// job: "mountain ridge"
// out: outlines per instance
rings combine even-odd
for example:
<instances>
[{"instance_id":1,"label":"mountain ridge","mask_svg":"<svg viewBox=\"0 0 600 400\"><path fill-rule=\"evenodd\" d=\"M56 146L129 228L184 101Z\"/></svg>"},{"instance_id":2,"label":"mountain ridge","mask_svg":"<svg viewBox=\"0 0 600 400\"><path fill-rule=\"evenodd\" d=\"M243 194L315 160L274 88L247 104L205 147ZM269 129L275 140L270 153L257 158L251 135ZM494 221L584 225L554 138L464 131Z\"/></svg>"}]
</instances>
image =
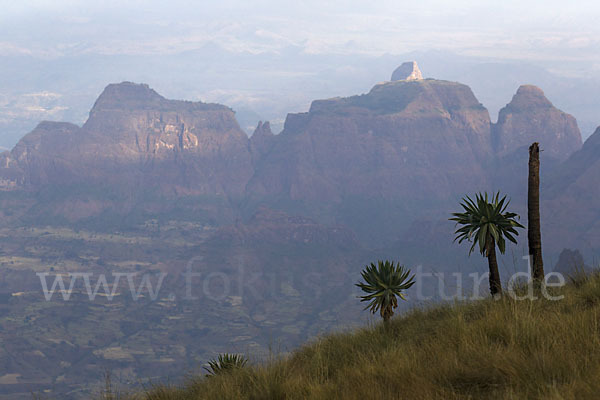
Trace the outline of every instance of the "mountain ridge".
<instances>
[{"instance_id":1,"label":"mountain ridge","mask_svg":"<svg viewBox=\"0 0 600 400\"><path fill-rule=\"evenodd\" d=\"M165 99L147 85L124 82L107 86L90 111L90 118L80 127L72 124L43 122L19 142L11 152L0 155L0 183L4 191L77 184L98 185L119 193L129 206L119 208L119 201L108 202L92 193L81 199L68 199L68 192L51 209L70 220L86 218L106 212L129 213L138 207L147 215L160 212L165 199L205 196L195 204L188 200L183 212L228 224L240 217L248 218L261 206L345 225L373 244L391 235L401 239L419 218L442 218L450 211L449 204L458 196L499 183L510 192L519 191L523 183L510 177L521 172L524 159L523 147L532 139L540 140L550 160L543 165L555 165L581 147L581 136L573 117L553 107L541 89L528 84L520 87L495 124L468 86L455 82L432 79L382 82L363 95L312 101L309 112L288 114L282 132L274 136L268 122L259 123L250 139L241 130L231 109L223 105ZM78 205L73 207L60 206L60 201Z\"/></svg>"}]
</instances>

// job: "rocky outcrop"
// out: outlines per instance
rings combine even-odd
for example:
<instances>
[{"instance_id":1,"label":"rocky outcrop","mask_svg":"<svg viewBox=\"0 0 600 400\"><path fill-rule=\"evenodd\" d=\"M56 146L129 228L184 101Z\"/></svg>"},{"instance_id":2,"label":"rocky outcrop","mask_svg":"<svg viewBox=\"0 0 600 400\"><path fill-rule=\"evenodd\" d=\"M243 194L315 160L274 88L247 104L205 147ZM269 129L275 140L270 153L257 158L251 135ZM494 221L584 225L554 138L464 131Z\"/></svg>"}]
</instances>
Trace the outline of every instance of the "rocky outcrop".
<instances>
[{"instance_id":1,"label":"rocky outcrop","mask_svg":"<svg viewBox=\"0 0 600 400\"><path fill-rule=\"evenodd\" d=\"M260 121L259 122L254 132L250 138L250 149L252 156L253 162L256 163L269 152L271 148L274 143L275 137L271 130L269 121L264 122Z\"/></svg>"},{"instance_id":2,"label":"rocky outcrop","mask_svg":"<svg viewBox=\"0 0 600 400\"><path fill-rule=\"evenodd\" d=\"M571 154L581 148L582 140L580 132L574 117L555 108L545 96L542 90L535 86L529 85L522 85L517 91L510 103L499 112L498 120L492 129L494 147L499 157L503 157L523 147L527 147L534 142L539 142L544 156L554 158L561 161L565 160Z\"/></svg>"},{"instance_id":3,"label":"rocky outcrop","mask_svg":"<svg viewBox=\"0 0 600 400\"><path fill-rule=\"evenodd\" d=\"M409 62L405 62L398 67L393 73L391 77L391 81L405 80L409 81L414 80L422 80L423 78L422 74L416 62L414 60Z\"/></svg>"}]
</instances>

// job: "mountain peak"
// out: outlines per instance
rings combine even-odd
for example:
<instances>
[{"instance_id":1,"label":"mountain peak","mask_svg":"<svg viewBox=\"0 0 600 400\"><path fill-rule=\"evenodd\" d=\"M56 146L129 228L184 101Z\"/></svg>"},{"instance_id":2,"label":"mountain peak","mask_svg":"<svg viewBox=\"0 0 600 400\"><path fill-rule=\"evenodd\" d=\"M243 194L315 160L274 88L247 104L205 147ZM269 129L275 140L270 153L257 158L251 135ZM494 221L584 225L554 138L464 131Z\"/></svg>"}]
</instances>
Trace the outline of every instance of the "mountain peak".
<instances>
[{"instance_id":1,"label":"mountain peak","mask_svg":"<svg viewBox=\"0 0 600 400\"><path fill-rule=\"evenodd\" d=\"M417 61L408 61L410 62L405 62L400 65L392 74L391 81L406 80L410 81L411 80L422 80L423 78L422 74L416 62Z\"/></svg>"},{"instance_id":2,"label":"mountain peak","mask_svg":"<svg viewBox=\"0 0 600 400\"><path fill-rule=\"evenodd\" d=\"M573 152L581 148L582 140L580 132L574 117L554 107L552 103L548 100L541 89L532 85L523 85L518 88L510 103L500 110L498 120L493 129L494 145L499 156L504 156L521 148L529 146L533 142L539 142L547 155L561 161L566 159Z\"/></svg>"},{"instance_id":3,"label":"mountain peak","mask_svg":"<svg viewBox=\"0 0 600 400\"><path fill-rule=\"evenodd\" d=\"M542 89L534 85L521 85L513 97L511 102L506 106L514 110L526 110L534 108L549 108L554 106L546 97Z\"/></svg>"},{"instance_id":4,"label":"mountain peak","mask_svg":"<svg viewBox=\"0 0 600 400\"><path fill-rule=\"evenodd\" d=\"M165 99L146 84L138 84L128 81L115 84L109 84L104 90L94 104L92 111L120 109L125 110L159 108L161 104Z\"/></svg>"},{"instance_id":5,"label":"mountain peak","mask_svg":"<svg viewBox=\"0 0 600 400\"><path fill-rule=\"evenodd\" d=\"M265 136L269 137L274 135L271 130L269 121L264 121L266 122L259 121L257 126L254 132L251 137L261 137Z\"/></svg>"},{"instance_id":6,"label":"mountain peak","mask_svg":"<svg viewBox=\"0 0 600 400\"><path fill-rule=\"evenodd\" d=\"M275 136L271 130L269 121L264 122L260 121L257 126L254 132L250 138L250 148L253 156L253 160L256 162L270 150L274 142Z\"/></svg>"}]
</instances>

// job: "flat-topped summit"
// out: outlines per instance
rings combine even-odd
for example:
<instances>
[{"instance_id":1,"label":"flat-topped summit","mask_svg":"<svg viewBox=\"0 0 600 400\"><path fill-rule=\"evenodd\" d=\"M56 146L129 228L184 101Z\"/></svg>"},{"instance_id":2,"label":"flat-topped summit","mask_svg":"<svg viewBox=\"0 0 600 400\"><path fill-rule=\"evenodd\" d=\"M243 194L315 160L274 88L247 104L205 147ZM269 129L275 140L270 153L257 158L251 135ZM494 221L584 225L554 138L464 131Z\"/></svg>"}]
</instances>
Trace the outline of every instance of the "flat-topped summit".
<instances>
[{"instance_id":1,"label":"flat-topped summit","mask_svg":"<svg viewBox=\"0 0 600 400\"><path fill-rule=\"evenodd\" d=\"M309 114L335 113L347 114L351 111L355 112L360 109L378 114L412 113L418 109L419 113L428 112L439 113L441 109L445 110L472 109L485 110L468 86L460 83L440 80L428 79L429 80L410 81L402 80L384 82L376 85L366 94L347 97L338 97L321 100L316 100L311 103ZM288 120L292 115L305 116L305 114L288 114Z\"/></svg>"},{"instance_id":2,"label":"flat-topped summit","mask_svg":"<svg viewBox=\"0 0 600 400\"><path fill-rule=\"evenodd\" d=\"M20 140L12 151L3 156L4 169L0 169L0 179L4 176L11 181L4 186L22 185L31 188L66 185L110 185L115 192L130 190L137 185L144 190L151 188L155 193L230 196L242 193L252 168L247 136L239 127L233 111L225 105L166 99L145 84L124 82L108 85L96 101L85 124L81 127L68 123L44 122Z\"/></svg>"},{"instance_id":3,"label":"flat-topped summit","mask_svg":"<svg viewBox=\"0 0 600 400\"><path fill-rule=\"evenodd\" d=\"M98 112L107 111L118 111L123 112L138 110L169 111L187 111L210 110L230 110L230 108L220 104L206 103L199 101L170 100L160 95L146 84L139 84L126 81L120 83L110 84L106 87L96 101L90 113L92 115Z\"/></svg>"},{"instance_id":4,"label":"flat-topped summit","mask_svg":"<svg viewBox=\"0 0 600 400\"><path fill-rule=\"evenodd\" d=\"M162 104L166 99L160 95L146 84L138 84L131 82L124 82L115 84L109 84L100 95L93 106L92 111L119 109L153 109L160 108Z\"/></svg>"},{"instance_id":5,"label":"flat-topped summit","mask_svg":"<svg viewBox=\"0 0 600 400\"><path fill-rule=\"evenodd\" d=\"M398 67L392 74L391 81L406 80L410 81L413 80L422 80L423 78L422 74L416 62L417 61L408 61L410 62L405 62Z\"/></svg>"}]
</instances>

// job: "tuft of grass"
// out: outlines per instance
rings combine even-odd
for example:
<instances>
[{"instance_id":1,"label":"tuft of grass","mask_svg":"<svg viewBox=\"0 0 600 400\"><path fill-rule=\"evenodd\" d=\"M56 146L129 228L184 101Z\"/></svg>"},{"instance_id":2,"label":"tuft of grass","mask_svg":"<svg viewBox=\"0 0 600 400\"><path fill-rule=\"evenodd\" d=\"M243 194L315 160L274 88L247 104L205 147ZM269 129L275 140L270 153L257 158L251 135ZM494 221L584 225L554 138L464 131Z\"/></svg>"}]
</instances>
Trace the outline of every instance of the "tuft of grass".
<instances>
[{"instance_id":1,"label":"tuft of grass","mask_svg":"<svg viewBox=\"0 0 600 400\"><path fill-rule=\"evenodd\" d=\"M217 359L210 360L208 363L209 367L204 369L209 373L205 375L209 377L231 372L232 370L242 368L246 366L248 360L245 356L238 354L233 354L226 353L222 354L219 354Z\"/></svg>"},{"instance_id":2,"label":"tuft of grass","mask_svg":"<svg viewBox=\"0 0 600 400\"><path fill-rule=\"evenodd\" d=\"M149 400L216 399L480 399L597 399L600 392L600 277L595 275L560 289L563 299L555 302L543 299L516 301L507 296L498 301L492 299L435 306L429 309L417 309L391 320L388 327L380 325L345 334L332 334L306 345L284 359L275 360L267 364L237 368L226 374L219 374L208 379L201 377L193 378L180 387L159 386L129 398Z\"/></svg>"}]
</instances>

